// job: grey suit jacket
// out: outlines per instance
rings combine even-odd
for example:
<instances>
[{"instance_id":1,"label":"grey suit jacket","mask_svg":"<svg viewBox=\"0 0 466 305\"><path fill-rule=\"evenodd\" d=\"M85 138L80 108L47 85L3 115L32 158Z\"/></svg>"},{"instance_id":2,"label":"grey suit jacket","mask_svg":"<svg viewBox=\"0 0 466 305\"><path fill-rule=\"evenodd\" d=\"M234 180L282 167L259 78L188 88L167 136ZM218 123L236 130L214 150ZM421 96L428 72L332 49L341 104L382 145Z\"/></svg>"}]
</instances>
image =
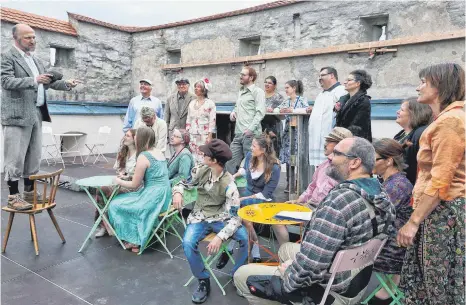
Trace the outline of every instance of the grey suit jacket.
<instances>
[{"instance_id":1,"label":"grey suit jacket","mask_svg":"<svg viewBox=\"0 0 466 305\"><path fill-rule=\"evenodd\" d=\"M14 46L7 52L1 55L1 82L2 88L1 111L1 125L28 126L33 125L35 121L38 86L34 81L33 73L22 56ZM45 91L49 88L66 91L70 89L66 85L64 80L60 80L48 85L44 85ZM40 107L43 121L51 121L46 102ZM45 73L45 68L41 61L35 57L33 57L40 74Z\"/></svg>"},{"instance_id":2,"label":"grey suit jacket","mask_svg":"<svg viewBox=\"0 0 466 305\"><path fill-rule=\"evenodd\" d=\"M188 108L190 101L196 98L196 96L189 92L186 94L184 106L183 104L180 109L177 97L178 96L178 92L168 98L165 107L164 120L167 122L169 134L176 128L185 129L186 127L186 123L188 112Z\"/></svg>"}]
</instances>

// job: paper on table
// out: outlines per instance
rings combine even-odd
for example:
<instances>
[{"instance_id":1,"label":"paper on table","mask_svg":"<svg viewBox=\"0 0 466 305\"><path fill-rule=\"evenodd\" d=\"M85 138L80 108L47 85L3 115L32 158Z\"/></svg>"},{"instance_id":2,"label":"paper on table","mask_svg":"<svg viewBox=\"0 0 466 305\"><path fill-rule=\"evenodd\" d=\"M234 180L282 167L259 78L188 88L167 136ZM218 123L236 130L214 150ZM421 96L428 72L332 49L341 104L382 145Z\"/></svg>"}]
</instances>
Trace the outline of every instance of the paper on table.
<instances>
[{"instance_id":1,"label":"paper on table","mask_svg":"<svg viewBox=\"0 0 466 305\"><path fill-rule=\"evenodd\" d=\"M305 212L287 211L281 211L274 216L274 218L281 220L287 220L304 221L308 221L310 220L312 215L312 211L310 212Z\"/></svg>"},{"instance_id":2,"label":"paper on table","mask_svg":"<svg viewBox=\"0 0 466 305\"><path fill-rule=\"evenodd\" d=\"M296 108L298 109L294 109L293 112L293 113L300 114L306 114L307 112L306 113L306 108Z\"/></svg>"}]
</instances>

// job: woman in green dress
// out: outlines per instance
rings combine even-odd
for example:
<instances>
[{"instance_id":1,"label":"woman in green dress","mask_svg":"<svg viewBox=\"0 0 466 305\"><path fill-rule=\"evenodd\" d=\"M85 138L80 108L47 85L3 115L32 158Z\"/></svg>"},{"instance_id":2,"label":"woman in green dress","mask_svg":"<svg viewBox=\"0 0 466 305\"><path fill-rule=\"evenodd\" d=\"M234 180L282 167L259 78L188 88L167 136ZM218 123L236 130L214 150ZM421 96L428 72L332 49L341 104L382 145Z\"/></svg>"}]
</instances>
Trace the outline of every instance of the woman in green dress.
<instances>
[{"instance_id":1,"label":"woman in green dress","mask_svg":"<svg viewBox=\"0 0 466 305\"><path fill-rule=\"evenodd\" d=\"M141 185L144 179L144 186L136 191L117 195L110 204L108 212L110 221L116 233L124 243L126 249L130 249L137 254L142 246L143 248L151 234L153 229L158 223L158 218L159 214L167 210L171 202L171 189L168 174L167 162L163 153L154 147L155 141L155 135L152 129L147 127L137 129L136 136L137 160L132 181L125 181L117 177L114 182L122 187L136 190Z\"/></svg>"},{"instance_id":2,"label":"woman in green dress","mask_svg":"<svg viewBox=\"0 0 466 305\"><path fill-rule=\"evenodd\" d=\"M194 166L194 159L188 147L190 140L189 134L186 130L182 129L174 129L174 130L170 139L170 144L174 150L174 154L170 159L168 163L168 169L170 182L172 186L183 180L189 181L191 177L191 170Z\"/></svg>"}]
</instances>

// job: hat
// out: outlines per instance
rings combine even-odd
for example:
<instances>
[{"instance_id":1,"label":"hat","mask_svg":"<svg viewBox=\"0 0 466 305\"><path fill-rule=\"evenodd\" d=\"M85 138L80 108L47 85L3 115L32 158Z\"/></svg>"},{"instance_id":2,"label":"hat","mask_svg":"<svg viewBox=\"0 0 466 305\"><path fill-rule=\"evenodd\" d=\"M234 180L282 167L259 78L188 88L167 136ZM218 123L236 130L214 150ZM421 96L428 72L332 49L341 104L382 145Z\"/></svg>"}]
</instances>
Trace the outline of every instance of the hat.
<instances>
[{"instance_id":1,"label":"hat","mask_svg":"<svg viewBox=\"0 0 466 305\"><path fill-rule=\"evenodd\" d=\"M197 82L202 82L204 84L204 88L208 91L211 91L212 87L212 85L209 79L207 78L203 78Z\"/></svg>"},{"instance_id":2,"label":"hat","mask_svg":"<svg viewBox=\"0 0 466 305\"><path fill-rule=\"evenodd\" d=\"M224 163L232 158L232 153L229 146L223 141L219 139L213 139L207 144L199 146L199 150L205 154L205 155L218 160Z\"/></svg>"},{"instance_id":3,"label":"hat","mask_svg":"<svg viewBox=\"0 0 466 305\"><path fill-rule=\"evenodd\" d=\"M178 79L174 82L178 85L179 83L183 83L190 84L188 79L186 78L180 78Z\"/></svg>"},{"instance_id":4,"label":"hat","mask_svg":"<svg viewBox=\"0 0 466 305\"><path fill-rule=\"evenodd\" d=\"M152 81L151 81L148 79L143 79L139 81L139 83L144 82L145 82L152 86Z\"/></svg>"},{"instance_id":5,"label":"hat","mask_svg":"<svg viewBox=\"0 0 466 305\"><path fill-rule=\"evenodd\" d=\"M328 141L339 142L346 138L350 138L354 136L353 135L352 132L345 128L341 127L335 127L329 134L329 135L324 138Z\"/></svg>"}]
</instances>

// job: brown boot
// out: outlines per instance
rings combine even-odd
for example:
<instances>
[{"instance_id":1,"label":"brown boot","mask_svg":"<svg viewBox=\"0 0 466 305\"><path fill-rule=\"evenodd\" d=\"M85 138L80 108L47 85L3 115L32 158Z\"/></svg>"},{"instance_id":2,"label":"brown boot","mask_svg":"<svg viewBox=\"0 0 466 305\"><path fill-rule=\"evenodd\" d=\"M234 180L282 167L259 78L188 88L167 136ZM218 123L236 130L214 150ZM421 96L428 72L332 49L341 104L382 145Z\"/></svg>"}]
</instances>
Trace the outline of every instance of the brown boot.
<instances>
[{"instance_id":1,"label":"brown boot","mask_svg":"<svg viewBox=\"0 0 466 305\"><path fill-rule=\"evenodd\" d=\"M22 197L24 201L28 202L32 204L34 203L34 190L33 190L29 192L25 191L23 191ZM38 204L42 203L42 195L38 190L37 192L37 202ZM46 202L47 202L49 198L46 198Z\"/></svg>"},{"instance_id":2,"label":"brown boot","mask_svg":"<svg viewBox=\"0 0 466 305\"><path fill-rule=\"evenodd\" d=\"M22 199L20 194L17 194L13 195L8 195L8 202L7 207L11 208L12 209L20 211L32 209L33 205L29 203Z\"/></svg>"}]
</instances>

